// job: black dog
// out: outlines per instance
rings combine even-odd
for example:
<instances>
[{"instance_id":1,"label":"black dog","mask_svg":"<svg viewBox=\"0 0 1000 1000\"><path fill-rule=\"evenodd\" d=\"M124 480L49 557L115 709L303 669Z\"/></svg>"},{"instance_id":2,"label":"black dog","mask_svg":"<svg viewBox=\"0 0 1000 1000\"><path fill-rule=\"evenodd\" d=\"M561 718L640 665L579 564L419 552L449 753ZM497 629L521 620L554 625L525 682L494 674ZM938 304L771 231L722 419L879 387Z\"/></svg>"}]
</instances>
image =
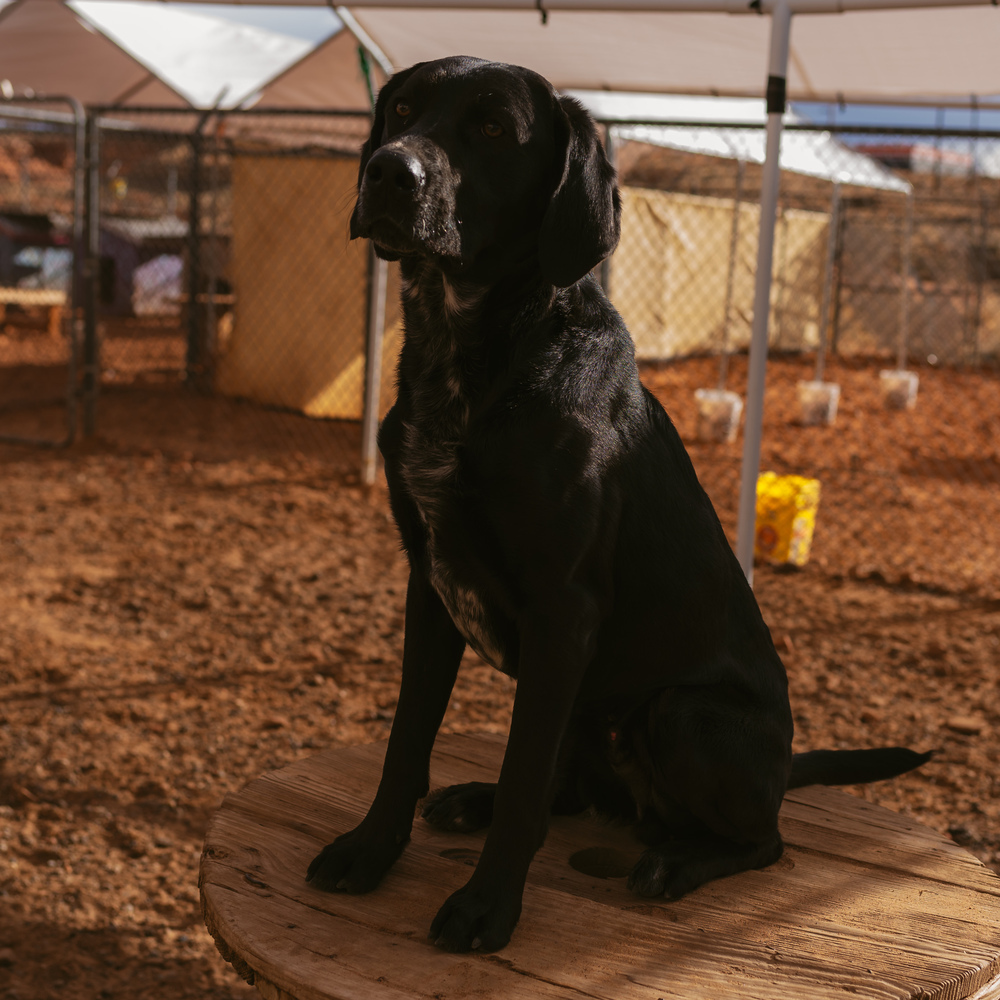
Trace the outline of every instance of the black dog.
<instances>
[{"instance_id":1,"label":"black dog","mask_svg":"<svg viewBox=\"0 0 1000 1000\"><path fill-rule=\"evenodd\" d=\"M437 828L467 831L491 824L477 867L467 885L447 900L430 928L433 940L451 950L496 950L506 944L518 920L527 870L546 833L548 815L587 808L634 821L647 849L628 880L640 895L678 897L710 879L773 863L783 851L776 817L786 789L804 784L866 781L898 775L927 759L906 749L791 754L792 724L785 673L750 589L675 429L657 401L640 384L629 334L589 271L618 244L620 207L617 187L594 125L583 109L529 70L462 57L418 65L393 77L379 94L371 136L363 148L351 237L369 237L382 257L402 260L405 338L398 369L398 398L379 431L392 507L410 562L401 689L378 792L364 822L326 847L309 866L308 879L320 888L364 893L377 885L409 839L416 802L428 792L429 757L466 644L518 681L509 739L498 784L461 784L433 795L422 813Z\"/></svg>"}]
</instances>

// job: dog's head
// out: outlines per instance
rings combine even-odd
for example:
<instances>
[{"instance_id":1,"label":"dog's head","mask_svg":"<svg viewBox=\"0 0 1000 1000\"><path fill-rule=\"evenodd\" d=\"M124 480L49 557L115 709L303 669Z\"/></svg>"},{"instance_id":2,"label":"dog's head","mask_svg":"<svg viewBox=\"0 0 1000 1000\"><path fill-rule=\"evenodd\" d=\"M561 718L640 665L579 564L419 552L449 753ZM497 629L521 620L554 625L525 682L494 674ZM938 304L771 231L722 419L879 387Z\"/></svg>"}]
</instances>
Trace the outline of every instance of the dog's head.
<instances>
[{"instance_id":1,"label":"dog's head","mask_svg":"<svg viewBox=\"0 0 1000 1000\"><path fill-rule=\"evenodd\" d=\"M445 271L472 276L497 275L535 253L545 278L561 288L574 283L616 248L620 227L620 203L614 175L593 122L579 103L558 95L547 81L528 69L463 57L418 64L393 76L378 95L371 134L362 150L357 202L351 220L351 238L369 237L384 258L430 257Z\"/></svg>"}]
</instances>

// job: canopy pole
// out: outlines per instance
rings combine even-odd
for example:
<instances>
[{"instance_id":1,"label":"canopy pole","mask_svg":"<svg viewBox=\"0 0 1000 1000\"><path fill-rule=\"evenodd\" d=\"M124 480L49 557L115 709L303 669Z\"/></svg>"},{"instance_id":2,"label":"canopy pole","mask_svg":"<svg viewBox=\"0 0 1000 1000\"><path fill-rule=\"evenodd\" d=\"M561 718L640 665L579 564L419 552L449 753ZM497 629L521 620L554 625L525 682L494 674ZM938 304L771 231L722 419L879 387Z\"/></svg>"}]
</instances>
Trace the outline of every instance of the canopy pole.
<instances>
[{"instance_id":1,"label":"canopy pole","mask_svg":"<svg viewBox=\"0 0 1000 1000\"><path fill-rule=\"evenodd\" d=\"M718 385L718 390L725 390L728 373L731 349L730 338L733 293L739 240L740 220L746 161L740 157L737 161L738 166L731 231L725 302L724 309Z\"/></svg>"},{"instance_id":2,"label":"canopy pole","mask_svg":"<svg viewBox=\"0 0 1000 1000\"><path fill-rule=\"evenodd\" d=\"M750 346L737 541L737 557L749 582L753 584L753 564L756 518L756 489L760 466L765 379L768 349L768 330L774 241L780 174L779 158L783 116L786 105L786 82L791 22L791 9L787 0L777 0L772 10L767 91L767 116L766 155L762 179L760 222L752 333Z\"/></svg>"},{"instance_id":3,"label":"canopy pole","mask_svg":"<svg viewBox=\"0 0 1000 1000\"><path fill-rule=\"evenodd\" d=\"M383 364L383 351L388 275L388 264L374 253L374 245L369 243L369 285L368 320L366 344L365 383L362 423L361 471L363 484L370 485L376 482L378 463L378 449L377 438L379 422L380 398Z\"/></svg>"},{"instance_id":4,"label":"canopy pole","mask_svg":"<svg viewBox=\"0 0 1000 1000\"><path fill-rule=\"evenodd\" d=\"M907 368L908 358L910 285L912 235L914 215L914 193L912 189L907 194L905 209L903 232L903 244L901 256L901 281L900 320L897 353L897 370L902 371Z\"/></svg>"}]
</instances>

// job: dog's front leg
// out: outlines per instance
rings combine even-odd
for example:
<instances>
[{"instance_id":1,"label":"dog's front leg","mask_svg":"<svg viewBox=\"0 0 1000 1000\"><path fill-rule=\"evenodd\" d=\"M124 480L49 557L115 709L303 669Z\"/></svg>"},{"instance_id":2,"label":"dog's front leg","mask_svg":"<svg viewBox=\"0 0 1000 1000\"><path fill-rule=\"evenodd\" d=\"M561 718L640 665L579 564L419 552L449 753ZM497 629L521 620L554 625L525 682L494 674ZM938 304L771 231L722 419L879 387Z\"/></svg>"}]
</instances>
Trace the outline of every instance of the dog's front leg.
<instances>
[{"instance_id":1,"label":"dog's front leg","mask_svg":"<svg viewBox=\"0 0 1000 1000\"><path fill-rule=\"evenodd\" d=\"M468 883L446 901L432 924L430 936L439 946L452 951L494 951L506 945L520 916L523 889L532 858L545 839L554 785L558 751L590 654L590 640L594 630L594 618L580 610L590 602L577 600L566 614L551 605L541 610L536 618L521 628L517 687L508 742L494 800L493 820L476 869Z\"/></svg>"},{"instance_id":2,"label":"dog's front leg","mask_svg":"<svg viewBox=\"0 0 1000 1000\"><path fill-rule=\"evenodd\" d=\"M407 593L401 687L378 789L369 811L360 825L325 847L309 866L306 879L323 890L362 893L375 888L409 841L416 803L429 789L429 761L436 734L446 710L466 643L430 584L411 569Z\"/></svg>"}]
</instances>

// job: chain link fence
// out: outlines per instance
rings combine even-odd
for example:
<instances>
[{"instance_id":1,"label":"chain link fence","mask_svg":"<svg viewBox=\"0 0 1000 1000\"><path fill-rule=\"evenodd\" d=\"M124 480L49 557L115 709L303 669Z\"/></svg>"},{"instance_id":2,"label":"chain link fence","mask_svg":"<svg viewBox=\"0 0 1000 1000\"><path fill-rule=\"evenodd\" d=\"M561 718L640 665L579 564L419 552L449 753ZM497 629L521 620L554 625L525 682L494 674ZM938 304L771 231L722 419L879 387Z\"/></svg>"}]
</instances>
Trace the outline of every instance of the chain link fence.
<instances>
[{"instance_id":1,"label":"chain link fence","mask_svg":"<svg viewBox=\"0 0 1000 1000\"><path fill-rule=\"evenodd\" d=\"M175 446L193 453L238 451L250 446L303 454L357 469L360 423L363 412L369 264L366 247L349 242L347 223L357 171L357 150L367 128L367 117L346 114L233 112L199 115L130 110L126 121L100 111L95 174L99 190L99 301L97 327L101 358L100 434L136 443L144 422L185 428ZM387 350L399 341L388 337Z\"/></svg>"},{"instance_id":2,"label":"chain link fence","mask_svg":"<svg viewBox=\"0 0 1000 1000\"><path fill-rule=\"evenodd\" d=\"M816 352L820 347L841 356L881 357L899 362L992 365L1000 354L1000 317L996 301L1000 255L1000 179L976 173L971 159L929 156L938 135L850 136L851 147L826 130L799 128L784 134L788 165L783 174L776 235L770 323L770 346L777 351ZM610 294L633 330L639 357L657 361L745 349L750 339L761 167L751 160L762 139L760 131L685 126L629 127L617 129L618 164L624 192L623 240L611 264ZM705 132L717 138L722 156L703 153Z\"/></svg>"},{"instance_id":3,"label":"chain link fence","mask_svg":"<svg viewBox=\"0 0 1000 1000\"><path fill-rule=\"evenodd\" d=\"M4 103L5 129L0 144L0 286L5 318L0 343L0 436L58 443L72 437L77 401L84 427L118 446L224 458L269 448L275 454L301 453L358 473L366 413L369 430L391 402L400 333L396 268L384 280L365 246L349 240L348 222L366 116L329 113L179 112L90 110L87 152L72 108ZM889 496L911 472L937 511L920 543L930 552L944 512L960 523L959 502L993 514L1000 469L1000 173L985 160L999 136L859 132L840 137L827 129L797 127L787 130L771 297L772 372L766 409L764 465L834 481L840 476L869 476L851 487L856 496ZM732 441L707 441L694 389L743 391L751 322L761 179L762 130L698 125L642 127L616 127L614 145L625 204L621 246L601 272L633 334L646 381L672 390L664 398L725 518L734 501L739 459ZM814 430L797 397L799 381L837 385L840 415ZM863 529L835 536L846 551L870 552ZM913 539L898 544L893 565L912 561ZM881 372L904 373L902 396ZM875 432L892 424L898 439L886 443ZM966 497L963 483L993 491Z\"/></svg>"},{"instance_id":4,"label":"chain link fence","mask_svg":"<svg viewBox=\"0 0 1000 1000\"><path fill-rule=\"evenodd\" d=\"M834 347L843 354L871 354L886 350L886 331L898 326L900 339L895 345L901 360L970 366L993 365L1000 356L1000 205L995 178L972 183L962 178L914 175L912 200L894 212L863 197L846 198L837 241L840 260ZM905 303L901 293L901 283L905 283Z\"/></svg>"},{"instance_id":5,"label":"chain link fence","mask_svg":"<svg viewBox=\"0 0 1000 1000\"><path fill-rule=\"evenodd\" d=\"M834 579L868 578L988 604L1000 597L1000 489L1000 135L856 131L843 137L819 128L788 130L783 149L791 165L782 174L770 304L770 354L761 469L820 480L822 494L812 562ZM628 125L616 130L616 147L624 204L622 243L608 266L610 295L632 329L644 379L664 401L693 454L700 475L734 540L740 466L739 403L745 388L752 312L761 171L754 158L761 136L748 130ZM720 390L729 390L732 420L704 419L706 404L719 405Z\"/></svg>"}]
</instances>

